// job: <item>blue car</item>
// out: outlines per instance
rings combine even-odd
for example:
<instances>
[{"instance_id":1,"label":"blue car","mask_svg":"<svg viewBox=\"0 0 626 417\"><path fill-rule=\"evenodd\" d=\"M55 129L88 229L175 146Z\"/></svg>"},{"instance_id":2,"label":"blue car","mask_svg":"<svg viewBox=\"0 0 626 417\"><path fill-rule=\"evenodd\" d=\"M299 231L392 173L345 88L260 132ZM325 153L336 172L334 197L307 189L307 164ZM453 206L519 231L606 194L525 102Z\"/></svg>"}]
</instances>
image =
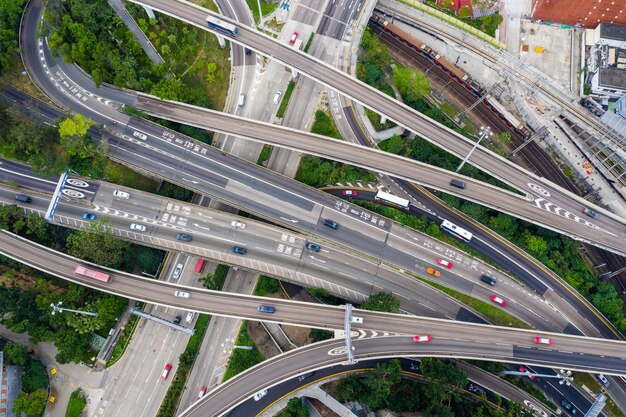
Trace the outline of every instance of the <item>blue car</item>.
<instances>
[{"instance_id":1,"label":"blue car","mask_svg":"<svg viewBox=\"0 0 626 417\"><path fill-rule=\"evenodd\" d=\"M312 251L319 252L320 250L320 246L316 244L310 242L306 242L308 243L305 243L305 248Z\"/></svg>"},{"instance_id":2,"label":"blue car","mask_svg":"<svg viewBox=\"0 0 626 417\"><path fill-rule=\"evenodd\" d=\"M88 220L94 220L96 219L96 215L91 213L84 212L83 214L82 212L82 218Z\"/></svg>"},{"instance_id":3,"label":"blue car","mask_svg":"<svg viewBox=\"0 0 626 417\"><path fill-rule=\"evenodd\" d=\"M258 307L258 311L260 312L269 313L273 313L275 312L275 308L272 306L261 305Z\"/></svg>"}]
</instances>

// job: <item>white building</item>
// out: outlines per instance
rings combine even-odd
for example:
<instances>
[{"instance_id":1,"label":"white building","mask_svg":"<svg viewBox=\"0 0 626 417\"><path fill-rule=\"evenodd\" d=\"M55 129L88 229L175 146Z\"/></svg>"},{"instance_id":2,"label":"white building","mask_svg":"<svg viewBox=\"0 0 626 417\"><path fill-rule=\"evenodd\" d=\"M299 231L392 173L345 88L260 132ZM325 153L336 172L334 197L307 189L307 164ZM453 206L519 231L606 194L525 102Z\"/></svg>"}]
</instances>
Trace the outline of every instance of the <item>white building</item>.
<instances>
[{"instance_id":1,"label":"white building","mask_svg":"<svg viewBox=\"0 0 626 417\"><path fill-rule=\"evenodd\" d=\"M591 84L592 92L599 95L607 96L611 98L618 98L626 94L626 26L613 24L602 23L595 29L587 29L585 35L586 45L590 47L589 57L587 63L587 83Z\"/></svg>"}]
</instances>

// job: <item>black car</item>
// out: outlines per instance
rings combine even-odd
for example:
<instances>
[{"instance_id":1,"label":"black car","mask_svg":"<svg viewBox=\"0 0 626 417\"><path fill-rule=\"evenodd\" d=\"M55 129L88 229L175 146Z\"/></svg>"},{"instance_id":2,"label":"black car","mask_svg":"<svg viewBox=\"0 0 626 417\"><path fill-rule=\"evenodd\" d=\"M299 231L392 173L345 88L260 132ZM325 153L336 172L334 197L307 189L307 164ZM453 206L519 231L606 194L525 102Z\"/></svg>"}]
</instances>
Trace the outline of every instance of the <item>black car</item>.
<instances>
[{"instance_id":1,"label":"black car","mask_svg":"<svg viewBox=\"0 0 626 417\"><path fill-rule=\"evenodd\" d=\"M180 325L182 319L181 316L176 316L174 319L174 324L179 325Z\"/></svg>"},{"instance_id":2,"label":"black car","mask_svg":"<svg viewBox=\"0 0 626 417\"><path fill-rule=\"evenodd\" d=\"M568 411L573 415L577 415L578 411L573 405L573 404L566 400L562 400L560 404L564 408Z\"/></svg>"},{"instance_id":3,"label":"black car","mask_svg":"<svg viewBox=\"0 0 626 417\"><path fill-rule=\"evenodd\" d=\"M324 225L331 228L336 230L338 228L338 224L334 221L329 219L325 219L324 221Z\"/></svg>"},{"instance_id":4,"label":"black car","mask_svg":"<svg viewBox=\"0 0 626 417\"><path fill-rule=\"evenodd\" d=\"M232 253L233 252L237 254L244 255L247 253L247 249L242 247L236 246L235 245L232 249Z\"/></svg>"}]
</instances>

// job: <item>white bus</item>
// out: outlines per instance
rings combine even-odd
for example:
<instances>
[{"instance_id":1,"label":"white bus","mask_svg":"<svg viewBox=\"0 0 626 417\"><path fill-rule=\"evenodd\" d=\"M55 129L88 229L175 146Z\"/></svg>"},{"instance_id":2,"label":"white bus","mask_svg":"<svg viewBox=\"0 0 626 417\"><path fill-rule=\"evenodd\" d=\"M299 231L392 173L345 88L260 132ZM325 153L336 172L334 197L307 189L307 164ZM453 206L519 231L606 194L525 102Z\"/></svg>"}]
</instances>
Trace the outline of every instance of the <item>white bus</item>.
<instances>
[{"instance_id":1,"label":"white bus","mask_svg":"<svg viewBox=\"0 0 626 417\"><path fill-rule=\"evenodd\" d=\"M237 37L239 34L238 28L234 25L219 19L210 15L206 19L208 27L218 31L229 36Z\"/></svg>"},{"instance_id":2,"label":"white bus","mask_svg":"<svg viewBox=\"0 0 626 417\"><path fill-rule=\"evenodd\" d=\"M392 207L408 211L409 209L409 201L388 193L379 190L375 196L375 201Z\"/></svg>"},{"instance_id":3,"label":"white bus","mask_svg":"<svg viewBox=\"0 0 626 417\"><path fill-rule=\"evenodd\" d=\"M470 232L454 224L449 221L444 219L440 226L442 230L443 230L464 241L470 242L473 236Z\"/></svg>"}]
</instances>

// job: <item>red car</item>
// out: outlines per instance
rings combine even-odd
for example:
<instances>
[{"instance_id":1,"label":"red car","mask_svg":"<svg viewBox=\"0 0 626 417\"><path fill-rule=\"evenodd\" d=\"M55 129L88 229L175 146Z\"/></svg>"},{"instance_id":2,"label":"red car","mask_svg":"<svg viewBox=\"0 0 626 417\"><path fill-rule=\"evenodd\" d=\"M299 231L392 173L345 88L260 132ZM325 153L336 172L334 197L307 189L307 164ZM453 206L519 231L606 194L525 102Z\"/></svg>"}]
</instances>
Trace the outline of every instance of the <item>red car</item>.
<instances>
[{"instance_id":1,"label":"red car","mask_svg":"<svg viewBox=\"0 0 626 417\"><path fill-rule=\"evenodd\" d=\"M440 258L437 261L438 264L443 266L449 269L451 269L453 265L452 264L452 263L444 259Z\"/></svg>"},{"instance_id":2,"label":"red car","mask_svg":"<svg viewBox=\"0 0 626 417\"><path fill-rule=\"evenodd\" d=\"M414 335L413 340L415 343L426 342L430 342L431 340L431 336L427 335L423 336L415 336Z\"/></svg>"},{"instance_id":3,"label":"red car","mask_svg":"<svg viewBox=\"0 0 626 417\"><path fill-rule=\"evenodd\" d=\"M202 386L199 391L198 395L198 399L200 399L206 394L207 388L206 386Z\"/></svg>"},{"instance_id":4,"label":"red car","mask_svg":"<svg viewBox=\"0 0 626 417\"><path fill-rule=\"evenodd\" d=\"M492 301L503 306L503 307L507 305L507 301L495 295L492 295L491 298Z\"/></svg>"},{"instance_id":5,"label":"red car","mask_svg":"<svg viewBox=\"0 0 626 417\"><path fill-rule=\"evenodd\" d=\"M289 41L290 44L294 44L298 37L299 33L296 31L294 31Z\"/></svg>"},{"instance_id":6,"label":"red car","mask_svg":"<svg viewBox=\"0 0 626 417\"><path fill-rule=\"evenodd\" d=\"M552 343L552 339L548 338L539 337L535 337L534 339L534 343L537 344L542 344L551 345Z\"/></svg>"},{"instance_id":7,"label":"red car","mask_svg":"<svg viewBox=\"0 0 626 417\"><path fill-rule=\"evenodd\" d=\"M167 377L171 369L172 369L172 365L167 363L162 373L160 378L161 380L165 380Z\"/></svg>"},{"instance_id":8,"label":"red car","mask_svg":"<svg viewBox=\"0 0 626 417\"><path fill-rule=\"evenodd\" d=\"M345 195L349 195L356 196L358 194L356 190L342 190L342 194Z\"/></svg>"},{"instance_id":9,"label":"red car","mask_svg":"<svg viewBox=\"0 0 626 417\"><path fill-rule=\"evenodd\" d=\"M519 368L519 372L525 372L523 373L529 372L524 366L520 366ZM530 378L529 379L533 380L537 377L534 375L526 375Z\"/></svg>"}]
</instances>

